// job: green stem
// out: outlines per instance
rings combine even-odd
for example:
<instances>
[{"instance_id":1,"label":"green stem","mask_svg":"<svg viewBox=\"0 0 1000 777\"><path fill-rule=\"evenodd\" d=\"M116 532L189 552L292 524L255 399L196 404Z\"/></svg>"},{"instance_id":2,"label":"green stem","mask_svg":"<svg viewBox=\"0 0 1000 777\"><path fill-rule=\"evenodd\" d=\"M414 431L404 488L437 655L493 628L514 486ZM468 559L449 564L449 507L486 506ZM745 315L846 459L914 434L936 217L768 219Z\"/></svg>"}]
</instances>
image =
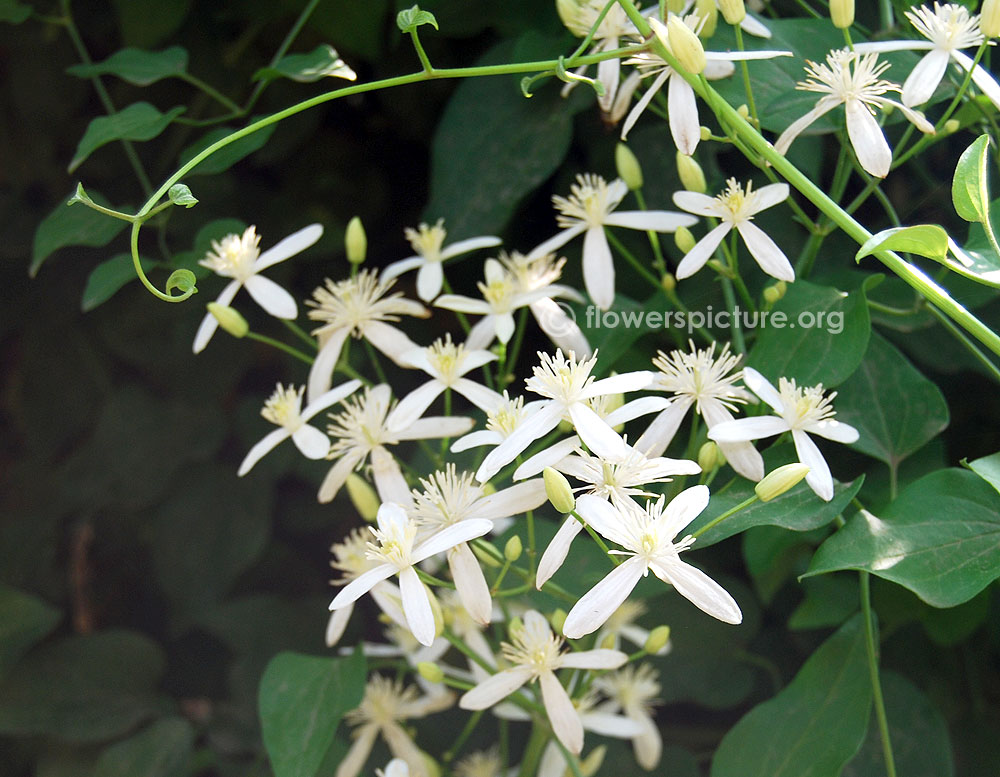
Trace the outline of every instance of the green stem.
<instances>
[{"instance_id":1,"label":"green stem","mask_svg":"<svg viewBox=\"0 0 1000 777\"><path fill-rule=\"evenodd\" d=\"M523 755L518 777L531 777L535 775L545 747L549 738L549 734L545 727L534 721L531 734Z\"/></svg>"},{"instance_id":2,"label":"green stem","mask_svg":"<svg viewBox=\"0 0 1000 777\"><path fill-rule=\"evenodd\" d=\"M268 66L273 68L285 55L311 15L321 0L309 0L309 2L299 15L273 56ZM239 116L246 115L252 108L270 82L262 79L255 87L244 107L237 112Z\"/></svg>"},{"instance_id":3,"label":"green stem","mask_svg":"<svg viewBox=\"0 0 1000 777\"><path fill-rule=\"evenodd\" d=\"M596 531L591 527L587 523L574 509L570 514L579 522L600 547L605 554L611 559L615 566L618 566L621 562L616 555L612 555L607 545Z\"/></svg>"},{"instance_id":4,"label":"green stem","mask_svg":"<svg viewBox=\"0 0 1000 777\"><path fill-rule=\"evenodd\" d=\"M971 340L960 330L943 314L932 305L927 305L926 308L952 335L958 339L973 356L987 371L994 380L1000 383L1000 368Z\"/></svg>"},{"instance_id":5,"label":"green stem","mask_svg":"<svg viewBox=\"0 0 1000 777\"><path fill-rule=\"evenodd\" d=\"M473 713L470 717L462 731L449 749L443 754L442 758L445 763L450 763L460 751L484 714L484 710L480 710Z\"/></svg>"},{"instance_id":6,"label":"green stem","mask_svg":"<svg viewBox=\"0 0 1000 777\"><path fill-rule=\"evenodd\" d=\"M876 651L874 620L870 598L870 577L868 572L861 571L859 575L861 592L861 605L864 623L867 659L874 703L886 768L887 777L896 777L894 758L887 717L880 682L878 661Z\"/></svg>"},{"instance_id":7,"label":"green stem","mask_svg":"<svg viewBox=\"0 0 1000 777\"><path fill-rule=\"evenodd\" d=\"M294 322L294 321L286 319L282 319L283 324L297 337L306 344L313 350L318 350L318 345L317 341Z\"/></svg>"},{"instance_id":8,"label":"green stem","mask_svg":"<svg viewBox=\"0 0 1000 777\"><path fill-rule=\"evenodd\" d=\"M250 331L245 336L246 338L272 346L290 355L299 360L311 365L314 361L313 357L273 338Z\"/></svg>"},{"instance_id":9,"label":"green stem","mask_svg":"<svg viewBox=\"0 0 1000 777\"><path fill-rule=\"evenodd\" d=\"M755 127L761 127L758 116L751 83L748 62L745 60L741 60L741 68L743 77L744 87L747 98L747 104L752 122ZM741 27L737 24L734 28L738 49L743 53L745 49Z\"/></svg>"},{"instance_id":10,"label":"green stem","mask_svg":"<svg viewBox=\"0 0 1000 777\"><path fill-rule=\"evenodd\" d=\"M237 104L210 85L194 75L185 72L185 73L178 74L178 78L185 81L218 102L229 110L233 115L238 115L241 109Z\"/></svg>"},{"instance_id":11,"label":"green stem","mask_svg":"<svg viewBox=\"0 0 1000 777\"><path fill-rule=\"evenodd\" d=\"M654 266L660 271L661 275L667 272L666 264L663 256L658 234L653 230L647 230L647 234L651 248L654 254ZM641 189L634 189L634 194L641 210L646 211L648 209L643 195Z\"/></svg>"},{"instance_id":12,"label":"green stem","mask_svg":"<svg viewBox=\"0 0 1000 777\"><path fill-rule=\"evenodd\" d=\"M420 41L416 26L410 32L411 39L419 60L425 73L430 75L434 73L434 69L430 62L428 57Z\"/></svg>"},{"instance_id":13,"label":"green stem","mask_svg":"<svg viewBox=\"0 0 1000 777\"><path fill-rule=\"evenodd\" d=\"M697 538L729 517L751 505L760 499L755 493L754 495L726 511L691 534L696 539Z\"/></svg>"}]
</instances>

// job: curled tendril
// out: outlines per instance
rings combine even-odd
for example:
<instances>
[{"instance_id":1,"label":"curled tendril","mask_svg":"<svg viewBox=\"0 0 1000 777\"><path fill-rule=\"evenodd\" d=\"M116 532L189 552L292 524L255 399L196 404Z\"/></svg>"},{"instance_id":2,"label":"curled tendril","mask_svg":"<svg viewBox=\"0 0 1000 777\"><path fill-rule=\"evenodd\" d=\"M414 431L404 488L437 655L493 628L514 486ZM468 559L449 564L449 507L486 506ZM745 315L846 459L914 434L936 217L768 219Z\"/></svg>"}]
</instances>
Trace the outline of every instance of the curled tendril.
<instances>
[{"instance_id":1,"label":"curled tendril","mask_svg":"<svg viewBox=\"0 0 1000 777\"><path fill-rule=\"evenodd\" d=\"M558 59L555 71L555 75L562 81L569 83L585 83L592 87L598 96L603 96L606 91L605 87L599 80L580 75L566 69L566 57L560 56Z\"/></svg>"},{"instance_id":2,"label":"curled tendril","mask_svg":"<svg viewBox=\"0 0 1000 777\"><path fill-rule=\"evenodd\" d=\"M162 292L156 288L146 275L141 265L138 248L138 235L141 228L141 222L137 220L133 222L131 233L131 251L134 269L139 279L148 291L161 300L171 302L181 302L186 300L196 293L195 276L190 270L182 269L175 270L168 279L166 285L166 291ZM171 294L173 289L181 290L181 294Z\"/></svg>"}]
</instances>

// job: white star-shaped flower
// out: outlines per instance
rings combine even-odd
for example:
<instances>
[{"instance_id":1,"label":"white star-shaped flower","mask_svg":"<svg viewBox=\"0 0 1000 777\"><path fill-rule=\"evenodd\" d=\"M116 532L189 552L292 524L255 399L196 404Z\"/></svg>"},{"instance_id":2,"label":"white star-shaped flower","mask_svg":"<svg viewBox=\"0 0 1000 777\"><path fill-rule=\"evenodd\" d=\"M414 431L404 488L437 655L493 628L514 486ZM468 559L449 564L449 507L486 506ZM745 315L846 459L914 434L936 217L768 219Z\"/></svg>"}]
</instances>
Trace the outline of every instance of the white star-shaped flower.
<instances>
[{"instance_id":1,"label":"white star-shaped flower","mask_svg":"<svg viewBox=\"0 0 1000 777\"><path fill-rule=\"evenodd\" d=\"M610 709L619 709L641 727L641 733L632 738L633 746L637 761L642 768L648 771L654 770L659 763L662 751L662 738L652 716L652 706L658 703L657 697L661 690L656 671L649 663L636 666L627 666L617 671L605 674L595 679L594 686L608 696Z\"/></svg>"},{"instance_id":2,"label":"white star-shaped flower","mask_svg":"<svg viewBox=\"0 0 1000 777\"><path fill-rule=\"evenodd\" d=\"M264 270L299 253L315 243L323 234L322 225L312 224L290 235L262 254L259 250L259 239L254 226L248 227L242 236L231 234L218 241L212 241L212 250L199 263L221 276L234 279L222 290L216 301L218 305L229 306L240 288L245 287L255 301L271 315L283 319L294 319L297 315L297 306L293 297L280 285L259 274ZM196 334L193 346L194 353L200 353L207 345L218 326L218 320L209 312L202 321Z\"/></svg>"},{"instance_id":3,"label":"white star-shaped flower","mask_svg":"<svg viewBox=\"0 0 1000 777\"><path fill-rule=\"evenodd\" d=\"M687 253L678 266L675 274L678 279L687 278L703 267L729 232L735 228L753 257L764 272L780 280L794 281L794 271L786 256L771 238L751 221L756 214L785 200L789 195L789 185L784 183L769 184L754 192L750 181L744 189L734 177L727 180L727 189L715 197L691 191L678 191L673 194L675 205L699 216L719 218L722 222L708 233Z\"/></svg>"},{"instance_id":4,"label":"white star-shaped flower","mask_svg":"<svg viewBox=\"0 0 1000 777\"><path fill-rule=\"evenodd\" d=\"M833 498L833 479L824 457L810 437L809 432L840 443L854 443L860 435L854 427L832 419L835 413L832 404L836 391L825 396L822 384L811 387L799 387L795 381L781 377L777 390L762 374L746 366L743 371L743 382L761 399L774 409L777 415L738 419L719 424L709 431L708 437L719 443L754 440L790 431L801 463L811 468L805 479L815 493L827 502Z\"/></svg>"}]
</instances>

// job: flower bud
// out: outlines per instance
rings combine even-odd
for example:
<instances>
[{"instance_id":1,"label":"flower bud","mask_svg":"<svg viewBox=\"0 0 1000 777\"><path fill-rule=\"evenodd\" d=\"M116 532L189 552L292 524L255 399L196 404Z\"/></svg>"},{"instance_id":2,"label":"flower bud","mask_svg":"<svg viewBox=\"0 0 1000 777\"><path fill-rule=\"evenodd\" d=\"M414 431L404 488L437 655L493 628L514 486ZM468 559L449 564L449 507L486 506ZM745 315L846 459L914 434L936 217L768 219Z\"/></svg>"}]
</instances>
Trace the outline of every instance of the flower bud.
<instances>
[{"instance_id":1,"label":"flower bud","mask_svg":"<svg viewBox=\"0 0 1000 777\"><path fill-rule=\"evenodd\" d=\"M435 759L426 752L421 750L419 751L423 765L425 777L441 777L442 773L441 767Z\"/></svg>"},{"instance_id":2,"label":"flower bud","mask_svg":"<svg viewBox=\"0 0 1000 777\"><path fill-rule=\"evenodd\" d=\"M643 648L647 653L655 655L667 648L670 638L670 627L666 625L661 625L652 630L646 640Z\"/></svg>"},{"instance_id":3,"label":"flower bud","mask_svg":"<svg viewBox=\"0 0 1000 777\"><path fill-rule=\"evenodd\" d=\"M435 663L425 661L418 663L416 668L421 676L429 682L436 684L443 682L445 676L441 668Z\"/></svg>"},{"instance_id":4,"label":"flower bud","mask_svg":"<svg viewBox=\"0 0 1000 777\"><path fill-rule=\"evenodd\" d=\"M719 0L718 5L726 22L731 25L737 25L741 23L746 16L745 4L743 0Z\"/></svg>"},{"instance_id":5,"label":"flower bud","mask_svg":"<svg viewBox=\"0 0 1000 777\"><path fill-rule=\"evenodd\" d=\"M786 292L788 284L784 281L780 281L767 287L763 291L763 296L765 301L769 306L773 305L782 299Z\"/></svg>"},{"instance_id":6,"label":"flower bud","mask_svg":"<svg viewBox=\"0 0 1000 777\"><path fill-rule=\"evenodd\" d=\"M702 73L706 64L705 52L700 39L678 16L671 16L667 24L667 35L669 47L676 57L682 68L695 75ZM714 0L711 1L714 9Z\"/></svg>"},{"instance_id":7,"label":"flower bud","mask_svg":"<svg viewBox=\"0 0 1000 777\"><path fill-rule=\"evenodd\" d=\"M557 12L564 25L575 34L580 25L577 20L580 10L580 4L575 0L556 0L556 4Z\"/></svg>"},{"instance_id":8,"label":"flower bud","mask_svg":"<svg viewBox=\"0 0 1000 777\"><path fill-rule=\"evenodd\" d=\"M367 246L367 239L365 231L359 216L355 216L348 223L345 233L345 246L347 258L350 263L357 265L362 263L366 260Z\"/></svg>"},{"instance_id":9,"label":"flower bud","mask_svg":"<svg viewBox=\"0 0 1000 777\"><path fill-rule=\"evenodd\" d=\"M567 514L575 510L575 499L569 483L564 475L551 467L546 467L543 472L543 477L547 498L552 505L559 513Z\"/></svg>"},{"instance_id":10,"label":"flower bud","mask_svg":"<svg viewBox=\"0 0 1000 777\"><path fill-rule=\"evenodd\" d=\"M550 622L556 633L561 633L567 616L566 611L558 607L550 616Z\"/></svg>"},{"instance_id":11,"label":"flower bud","mask_svg":"<svg viewBox=\"0 0 1000 777\"><path fill-rule=\"evenodd\" d=\"M687 0L667 0L667 10L671 13L679 15L687 4Z\"/></svg>"},{"instance_id":12,"label":"flower bud","mask_svg":"<svg viewBox=\"0 0 1000 777\"><path fill-rule=\"evenodd\" d=\"M696 0L694 8L694 13L705 20L699 34L701 38L707 39L712 37L716 31L718 20L718 8L716 0Z\"/></svg>"},{"instance_id":13,"label":"flower bud","mask_svg":"<svg viewBox=\"0 0 1000 777\"><path fill-rule=\"evenodd\" d=\"M831 0L830 5L830 13L834 26L840 29L845 29L850 27L854 24L855 6L854 0Z\"/></svg>"},{"instance_id":14,"label":"flower bud","mask_svg":"<svg viewBox=\"0 0 1000 777\"><path fill-rule=\"evenodd\" d=\"M592 750L580 763L580 771L583 777L595 777L599 772L605 758L607 749L606 745L599 745Z\"/></svg>"},{"instance_id":15,"label":"flower bud","mask_svg":"<svg viewBox=\"0 0 1000 777\"><path fill-rule=\"evenodd\" d=\"M512 563L517 561L521 556L523 549L523 544L518 535L514 535L506 542L504 549L504 556L507 561Z\"/></svg>"},{"instance_id":16,"label":"flower bud","mask_svg":"<svg viewBox=\"0 0 1000 777\"><path fill-rule=\"evenodd\" d=\"M768 502L787 492L805 478L810 469L807 465L796 462L779 467L767 474L760 482L755 485L755 492L762 502Z\"/></svg>"},{"instance_id":17,"label":"flower bud","mask_svg":"<svg viewBox=\"0 0 1000 777\"><path fill-rule=\"evenodd\" d=\"M479 540L478 542L469 544L474 554L481 563L492 568L499 568L503 565L494 555L481 548L479 544L481 542L493 546L484 540Z\"/></svg>"},{"instance_id":18,"label":"flower bud","mask_svg":"<svg viewBox=\"0 0 1000 777\"><path fill-rule=\"evenodd\" d=\"M710 472L721 464L721 456L718 445L713 441L708 441L700 447L697 457L697 462L703 472Z\"/></svg>"},{"instance_id":19,"label":"flower bud","mask_svg":"<svg viewBox=\"0 0 1000 777\"><path fill-rule=\"evenodd\" d=\"M680 251L686 254L693 249L697 242L690 230L686 227L681 226L676 229L674 233L674 240L675 244Z\"/></svg>"},{"instance_id":20,"label":"flower bud","mask_svg":"<svg viewBox=\"0 0 1000 777\"><path fill-rule=\"evenodd\" d=\"M707 186L704 174L702 169L698 162L691 156L686 155L677 150L675 158L677 168L680 180L683 186L686 190L704 194L707 190Z\"/></svg>"},{"instance_id":21,"label":"flower bud","mask_svg":"<svg viewBox=\"0 0 1000 777\"><path fill-rule=\"evenodd\" d=\"M238 311L228 306L219 304L215 302L207 303L207 309L215 318L218 322L220 327L235 338L244 338L249 333L249 326L246 320Z\"/></svg>"},{"instance_id":22,"label":"flower bud","mask_svg":"<svg viewBox=\"0 0 1000 777\"><path fill-rule=\"evenodd\" d=\"M1000 37L1000 0L983 0L980 12L980 30L986 38L991 38Z\"/></svg>"},{"instance_id":23,"label":"flower bud","mask_svg":"<svg viewBox=\"0 0 1000 777\"><path fill-rule=\"evenodd\" d=\"M701 141L708 141L712 138L712 133L711 129L706 126L701 125L699 129L699 135Z\"/></svg>"},{"instance_id":24,"label":"flower bud","mask_svg":"<svg viewBox=\"0 0 1000 777\"><path fill-rule=\"evenodd\" d=\"M671 273L665 273L661 278L660 283L661 287L668 293L673 292L675 289L677 284L676 277ZM681 227L682 230L687 228Z\"/></svg>"},{"instance_id":25,"label":"flower bud","mask_svg":"<svg viewBox=\"0 0 1000 777\"><path fill-rule=\"evenodd\" d=\"M514 617L509 621L507 629L509 638L512 642L517 636L523 632L524 628L523 621L518 617Z\"/></svg>"},{"instance_id":26,"label":"flower bud","mask_svg":"<svg viewBox=\"0 0 1000 777\"><path fill-rule=\"evenodd\" d=\"M616 147L615 154L615 160L617 173L619 177L623 179L630 190L635 190L643 187L643 177L640 164L636 156L626 144L619 142Z\"/></svg>"},{"instance_id":27,"label":"flower bud","mask_svg":"<svg viewBox=\"0 0 1000 777\"><path fill-rule=\"evenodd\" d=\"M750 114L748 106L744 103L737 107L737 112L742 119L747 120Z\"/></svg>"},{"instance_id":28,"label":"flower bud","mask_svg":"<svg viewBox=\"0 0 1000 777\"><path fill-rule=\"evenodd\" d=\"M945 123L943 127L943 131L945 135L952 134L960 129L961 125L958 119L948 119Z\"/></svg>"},{"instance_id":29,"label":"flower bud","mask_svg":"<svg viewBox=\"0 0 1000 777\"><path fill-rule=\"evenodd\" d=\"M598 647L602 649L609 650L614 650L616 647L616 639L614 633L607 633L598 646Z\"/></svg>"}]
</instances>

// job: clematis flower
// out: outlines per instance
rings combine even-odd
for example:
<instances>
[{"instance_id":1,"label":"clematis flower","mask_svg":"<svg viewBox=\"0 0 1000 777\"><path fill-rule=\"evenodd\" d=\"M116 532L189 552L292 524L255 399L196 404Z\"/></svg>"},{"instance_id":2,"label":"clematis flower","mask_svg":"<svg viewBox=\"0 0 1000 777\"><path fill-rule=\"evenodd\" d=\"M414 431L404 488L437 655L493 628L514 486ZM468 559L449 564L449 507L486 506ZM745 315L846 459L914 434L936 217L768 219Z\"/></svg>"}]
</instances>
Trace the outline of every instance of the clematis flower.
<instances>
[{"instance_id":1,"label":"clematis flower","mask_svg":"<svg viewBox=\"0 0 1000 777\"><path fill-rule=\"evenodd\" d=\"M445 260L477 249L497 246L502 242L500 238L493 236L486 236L471 238L453 243L447 247L443 246L447 233L443 226L444 220L440 218L433 227L421 222L418 229L406 228L405 235L416 254L388 265L382 272L383 279L392 279L412 269L418 268L417 281L417 290L419 298L428 303L440 293L443 282L443 272L442 265Z\"/></svg>"},{"instance_id":2,"label":"clematis flower","mask_svg":"<svg viewBox=\"0 0 1000 777\"><path fill-rule=\"evenodd\" d=\"M488 445L499 445L535 411L540 407L541 400L525 405L523 397L518 396L511 399L505 389L501 396L501 402L487 413L485 429L469 432L453 442L450 449L455 454L472 448Z\"/></svg>"},{"instance_id":3,"label":"clematis flower","mask_svg":"<svg viewBox=\"0 0 1000 777\"><path fill-rule=\"evenodd\" d=\"M879 78L890 65L886 62L878 63L876 53L863 54L846 48L832 51L826 56L826 65L807 60L806 72L809 77L795 86L800 90L816 92L822 95L813 109L792 123L780 136L774 145L775 150L784 155L798 135L820 117L842 104L845 108L847 132L860 164L871 175L882 178L888 175L892 160L892 152L875 117L875 109L894 105L922 132L933 134L934 128L921 113L897 101L884 96L887 92L900 90L898 84Z\"/></svg>"},{"instance_id":4,"label":"clematis flower","mask_svg":"<svg viewBox=\"0 0 1000 777\"><path fill-rule=\"evenodd\" d=\"M346 584L329 605L332 611L348 606L381 582L398 574L403 610L408 626L416 639L422 644L428 646L434 642L435 626L431 603L426 589L416 572L415 565L430 557L488 533L493 523L484 519L469 519L446 527L418 541L418 524L399 504L388 502L381 505L376 519L378 528L370 527L378 543L368 543L367 557L380 562Z\"/></svg>"},{"instance_id":5,"label":"clematis flower","mask_svg":"<svg viewBox=\"0 0 1000 777\"><path fill-rule=\"evenodd\" d=\"M756 370L746 367L743 371L743 379L748 388L776 411L777 415L739 419L719 424L709 432L709 438L719 443L754 440L790 431L801 463L807 465L810 469L805 479L815 493L826 501L831 501L834 492L832 475L825 460L809 433L842 443L854 443L860 435L854 427L832 419L835 414L832 404L836 391L825 396L822 384L811 387L799 387L795 381L781 377L778 390Z\"/></svg>"},{"instance_id":6,"label":"clematis flower","mask_svg":"<svg viewBox=\"0 0 1000 777\"><path fill-rule=\"evenodd\" d=\"M267 435L252 447L240 465L238 476L243 477L264 456L284 440L291 437L296 446L308 459L325 459L332 445L326 434L308 423L316 414L347 397L361 386L361 381L351 380L319 396L303 410L301 405L305 386L296 390L294 386L284 387L279 383L275 391L265 404L261 414L265 419L280 427Z\"/></svg>"},{"instance_id":7,"label":"clematis flower","mask_svg":"<svg viewBox=\"0 0 1000 777\"><path fill-rule=\"evenodd\" d=\"M386 766L384 770L380 769L376 769L376 777L411 777L410 769L406 761L400 758L393 758Z\"/></svg>"},{"instance_id":8,"label":"clematis flower","mask_svg":"<svg viewBox=\"0 0 1000 777\"><path fill-rule=\"evenodd\" d=\"M506 773L504 760L500 757L499 746L493 746L489 750L481 751L474 751L455 763L453 770L455 777L503 777Z\"/></svg>"},{"instance_id":9,"label":"clematis flower","mask_svg":"<svg viewBox=\"0 0 1000 777\"><path fill-rule=\"evenodd\" d=\"M534 441L556 428L563 418L574 425L576 433L593 453L611 459L621 458L626 452L626 447L621 438L589 405L587 401L600 396L638 390L646 387L652 379L651 373L644 371L627 373L595 381L590 374L597 360L597 355L579 362L572 352L567 359L559 349L554 356L539 352L540 365L533 368L533 376L525 381L526 388L544 397L546 401L487 456L476 473L477 480L484 482L511 461Z\"/></svg>"},{"instance_id":10,"label":"clematis flower","mask_svg":"<svg viewBox=\"0 0 1000 777\"><path fill-rule=\"evenodd\" d=\"M615 669L626 663L629 657L620 651L601 649L573 652L562 651L563 640L552 632L545 618L538 611L530 610L523 616L523 626L512 634L512 643L502 643L502 654L512 666L489 677L464 694L459 701L460 708L470 710L483 710L489 708L516 691L530 681L539 680L543 703L554 733L561 743L572 753L579 754L583 746L583 727L580 717L565 689L553 673L560 668L593 669Z\"/></svg>"},{"instance_id":11,"label":"clematis flower","mask_svg":"<svg viewBox=\"0 0 1000 777\"><path fill-rule=\"evenodd\" d=\"M310 372L308 384L308 395L311 399L329 389L332 376L347 337L364 338L398 365L400 355L417 347L403 331L387 322L398 322L403 314L424 319L430 315L428 310L418 302L404 298L401 292L389 293L394 281L378 277L376 272L363 269L356 276L336 282L326 279L324 285L314 290L312 299L305 303L313 308L308 313L309 318L322 324L311 333L319 339L320 347Z\"/></svg>"},{"instance_id":12,"label":"clematis flower","mask_svg":"<svg viewBox=\"0 0 1000 777\"><path fill-rule=\"evenodd\" d=\"M630 601L626 600L611 616L597 633L594 644L603 644L610 637L612 642L611 646L615 649L620 649L622 639L627 640L639 648L644 648L651 634L650 630L638 624L638 619L647 613L648 609L645 603L641 601ZM667 655L673 648L669 640L652 655L660 656Z\"/></svg>"},{"instance_id":13,"label":"clematis flower","mask_svg":"<svg viewBox=\"0 0 1000 777\"><path fill-rule=\"evenodd\" d=\"M392 406L390 389L386 384L366 389L363 396L345 402L345 408L340 414L331 414L328 432L335 440L327 457L336 461L322 483L319 493L319 502L329 502L334 498L346 480L348 475L370 458L373 478L378 495L383 502L395 502L409 507L412 503L409 488L399 465L387 448L405 440L433 439L460 435L470 430L474 423L472 419L464 417L429 417L401 422Z\"/></svg>"},{"instance_id":14,"label":"clematis flower","mask_svg":"<svg viewBox=\"0 0 1000 777\"><path fill-rule=\"evenodd\" d=\"M956 3L935 3L932 10L926 5L906 11L905 15L914 27L926 40L881 41L855 44L855 50L864 53L908 50L929 51L917 64L903 83L901 95L902 104L911 107L921 105L929 100L944 76L948 66L952 62L965 72L972 71L972 80L995 105L1000 109L1000 86L988 70L979 65L973 66L973 59L962 53L962 49L978 47L983 41L979 14L970 14L967 8Z\"/></svg>"},{"instance_id":15,"label":"clematis flower","mask_svg":"<svg viewBox=\"0 0 1000 777\"><path fill-rule=\"evenodd\" d=\"M626 666L614 672L604 674L594 679L594 687L609 697L606 709L622 711L630 719L640 726L642 732L631 738L637 762L644 769L651 772L658 766L662 752L662 738L652 716L652 707L659 702L656 698L661 690L656 670L648 663L635 666Z\"/></svg>"},{"instance_id":16,"label":"clematis flower","mask_svg":"<svg viewBox=\"0 0 1000 777\"><path fill-rule=\"evenodd\" d=\"M655 375L651 389L672 392L674 396L669 406L656 417L636 443L636 447L650 456L661 455L675 435L680 424L692 406L705 421L709 429L734 418L732 414L738 404L746 404L752 397L743 387L736 385L743 375L738 366L742 357L729 353L729 343L724 345L719 355L715 356L715 342L708 349L697 349L693 342L689 341L690 352L674 350L669 355L661 351L653 362L660 372ZM736 472L751 480L758 481L765 475L762 457L750 442L736 443L721 443L719 447L728 462Z\"/></svg>"},{"instance_id":17,"label":"clematis flower","mask_svg":"<svg viewBox=\"0 0 1000 777\"><path fill-rule=\"evenodd\" d=\"M264 270L299 253L315 243L323 234L322 225L312 224L290 235L262 254L259 250L260 237L256 234L254 226L248 227L242 236L231 234L218 241L212 241L212 250L198 263L221 276L234 279L223 289L215 302L228 307L241 287L245 287L257 303L273 316L284 319L294 319L297 315L297 306L293 297L282 286L259 274ZM193 344L193 353L200 353L207 345L218 326L218 320L209 312L201 322Z\"/></svg>"},{"instance_id":18,"label":"clematis flower","mask_svg":"<svg viewBox=\"0 0 1000 777\"><path fill-rule=\"evenodd\" d=\"M624 503L618 508L595 496L583 495L577 501L577 511L591 527L604 537L626 549L610 552L631 556L585 594L568 613L562 632L571 639L580 638L600 628L650 570L705 612L727 623L738 624L743 619L738 605L726 591L703 572L680 560L679 553L688 549L696 540L688 535L676 543L675 536L705 509L709 500L709 489L700 485L684 490L667 505L664 496L642 509L633 503Z\"/></svg>"},{"instance_id":19,"label":"clematis flower","mask_svg":"<svg viewBox=\"0 0 1000 777\"><path fill-rule=\"evenodd\" d=\"M763 23L749 13L745 13L744 17L739 23L740 28L748 34L767 39L771 37L771 32ZM688 12L695 3L695 0L688 0L681 12L683 14ZM720 9L720 4L721 0L715 0L716 9Z\"/></svg>"},{"instance_id":20,"label":"clematis flower","mask_svg":"<svg viewBox=\"0 0 1000 777\"><path fill-rule=\"evenodd\" d=\"M558 249L580 234L584 234L583 257L583 274L586 289L592 300L600 309L608 309L614 301L615 275L613 260L604 227L611 226L670 233L682 226L691 226L697 221L688 215L669 211L630 211L614 212L629 190L623 179L616 179L609 184L598 174L577 175L577 183L571 186L570 197L552 196L553 203L559 214L556 221L563 230L534 248L527 256L532 258L548 254Z\"/></svg>"},{"instance_id":21,"label":"clematis flower","mask_svg":"<svg viewBox=\"0 0 1000 777\"><path fill-rule=\"evenodd\" d=\"M722 222L709 232L687 253L678 266L675 274L678 279L687 278L703 267L729 232L735 228L753 257L764 272L781 280L794 281L794 271L786 256L770 237L752 222L754 215L783 201L789 197L789 186L784 183L769 184L754 192L750 181L745 189L733 178L729 178L726 191L714 197L691 191L677 191L673 196L675 204L683 209L701 216L718 218Z\"/></svg>"}]
</instances>

